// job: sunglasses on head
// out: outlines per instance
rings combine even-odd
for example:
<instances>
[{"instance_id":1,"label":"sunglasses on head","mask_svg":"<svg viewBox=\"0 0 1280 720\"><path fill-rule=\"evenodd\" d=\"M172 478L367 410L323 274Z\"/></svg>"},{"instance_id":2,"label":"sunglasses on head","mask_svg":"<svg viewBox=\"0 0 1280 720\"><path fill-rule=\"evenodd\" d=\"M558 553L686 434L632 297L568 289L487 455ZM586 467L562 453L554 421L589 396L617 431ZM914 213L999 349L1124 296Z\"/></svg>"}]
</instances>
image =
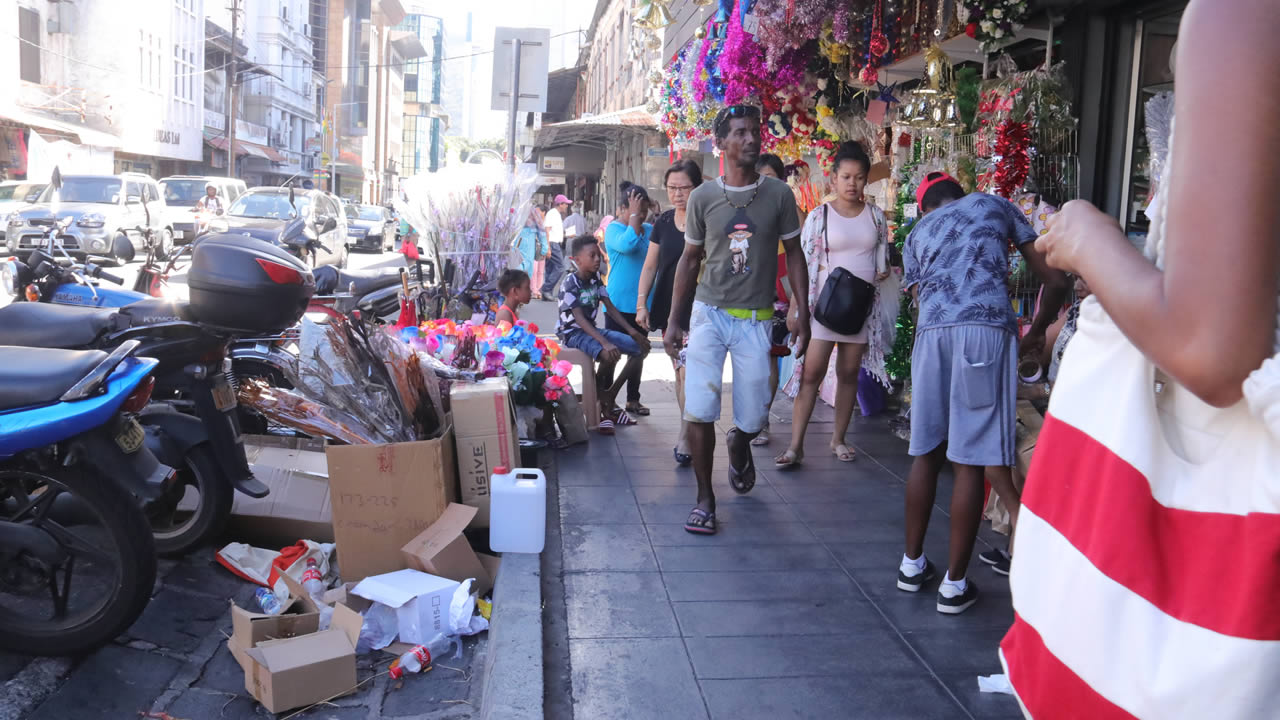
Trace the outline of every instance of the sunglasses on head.
<instances>
[{"instance_id":1,"label":"sunglasses on head","mask_svg":"<svg viewBox=\"0 0 1280 720\"><path fill-rule=\"evenodd\" d=\"M760 118L760 111L759 107L752 105L740 104L725 108L721 113L716 123L717 128L735 118Z\"/></svg>"}]
</instances>

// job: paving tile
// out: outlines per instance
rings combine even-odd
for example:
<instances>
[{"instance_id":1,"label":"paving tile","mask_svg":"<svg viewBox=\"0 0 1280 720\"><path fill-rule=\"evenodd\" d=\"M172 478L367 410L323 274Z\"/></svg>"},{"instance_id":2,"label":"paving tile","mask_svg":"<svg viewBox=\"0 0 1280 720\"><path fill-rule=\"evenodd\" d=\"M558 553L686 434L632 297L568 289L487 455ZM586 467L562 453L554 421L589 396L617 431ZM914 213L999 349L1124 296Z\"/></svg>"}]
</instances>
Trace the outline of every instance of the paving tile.
<instances>
[{"instance_id":1,"label":"paving tile","mask_svg":"<svg viewBox=\"0 0 1280 720\"><path fill-rule=\"evenodd\" d=\"M704 680L701 684L712 718L730 720L811 720L821 718L874 718L878 720L952 720L963 713L935 682L916 674L883 674L877 673L843 677Z\"/></svg>"},{"instance_id":2,"label":"paving tile","mask_svg":"<svg viewBox=\"0 0 1280 720\"><path fill-rule=\"evenodd\" d=\"M859 593L852 580L840 570L781 570L777 571L732 572L701 571L697 572L679 572L663 571L662 576L672 601L788 600L806 600L814 598L836 598L851 597Z\"/></svg>"},{"instance_id":3,"label":"paving tile","mask_svg":"<svg viewBox=\"0 0 1280 720\"><path fill-rule=\"evenodd\" d=\"M64 720L68 718L79 720L116 720L127 717L137 717L140 710L149 708L154 700L162 693L181 666L181 661L156 653L144 652L109 644L90 655L68 678L64 685L30 715L33 720Z\"/></svg>"},{"instance_id":4,"label":"paving tile","mask_svg":"<svg viewBox=\"0 0 1280 720\"><path fill-rule=\"evenodd\" d=\"M737 497L733 492L716 492L717 506L717 521L728 527L750 523L779 522L798 522L799 518L790 505L783 503L755 502L724 502L732 496ZM691 486L688 490L688 500L682 503L660 504L647 504L639 506L641 515L645 523L651 524L656 523L667 524L685 522L696 500L696 488Z\"/></svg>"},{"instance_id":5,"label":"paving tile","mask_svg":"<svg viewBox=\"0 0 1280 720\"><path fill-rule=\"evenodd\" d=\"M673 602L673 606L685 637L707 636L792 635L826 635L849 632L864 627L874 628L882 626L883 621L871 604L861 597L850 594L839 598L815 597L799 600Z\"/></svg>"},{"instance_id":6,"label":"paving tile","mask_svg":"<svg viewBox=\"0 0 1280 720\"><path fill-rule=\"evenodd\" d=\"M977 675L989 675L1003 672L998 663L993 668L971 673L953 673L939 674L940 679L972 714L976 718L983 720L1023 720L1024 716L1015 697L1007 694L983 693L978 689Z\"/></svg>"},{"instance_id":7,"label":"paving tile","mask_svg":"<svg viewBox=\"0 0 1280 720\"><path fill-rule=\"evenodd\" d=\"M561 463L557 469L559 485L563 487L574 486L628 486L630 478L627 468L618 458L584 458L568 465Z\"/></svg>"},{"instance_id":8,"label":"paving tile","mask_svg":"<svg viewBox=\"0 0 1280 720\"><path fill-rule=\"evenodd\" d=\"M693 534L686 531L683 524L665 523L646 524L651 542L654 546L709 546L743 544L775 544L779 545L814 544L818 542L812 532L801 522L773 522L755 523L725 520L719 523L719 533L710 536Z\"/></svg>"},{"instance_id":9,"label":"paving tile","mask_svg":"<svg viewBox=\"0 0 1280 720\"><path fill-rule=\"evenodd\" d=\"M591 571L656 571L658 567L644 526L636 524L596 525L567 525L563 525L563 565L566 572Z\"/></svg>"},{"instance_id":10,"label":"paving tile","mask_svg":"<svg viewBox=\"0 0 1280 720\"><path fill-rule=\"evenodd\" d=\"M656 572L644 573L568 573L564 577L569 634L569 638L679 637L679 630L660 575Z\"/></svg>"},{"instance_id":11,"label":"paving tile","mask_svg":"<svg viewBox=\"0 0 1280 720\"><path fill-rule=\"evenodd\" d=\"M731 571L746 572L764 570L832 569L838 567L828 550L820 544L802 545L733 545L716 546L661 546L653 548L662 571Z\"/></svg>"},{"instance_id":12,"label":"paving tile","mask_svg":"<svg viewBox=\"0 0 1280 720\"><path fill-rule=\"evenodd\" d=\"M874 479L878 481L877 486L889 487L890 483L896 484L900 490L903 484L889 473L872 461L855 463L856 467L846 467L827 469L808 467L807 463L799 468L787 469L778 469L771 463L757 465L772 484L780 487L824 485L844 486L867 483Z\"/></svg>"},{"instance_id":13,"label":"paving tile","mask_svg":"<svg viewBox=\"0 0 1280 720\"><path fill-rule=\"evenodd\" d=\"M203 668L194 686L205 690L236 694L244 692L245 688L245 682L244 671L229 651L224 641Z\"/></svg>"},{"instance_id":14,"label":"paving tile","mask_svg":"<svg viewBox=\"0 0 1280 720\"><path fill-rule=\"evenodd\" d=\"M154 596L140 617L124 634L130 638L144 640L163 648L180 652L189 652L195 649L207 633L213 630L215 623L228 615L228 604L226 599L210 595L188 593L166 588Z\"/></svg>"},{"instance_id":15,"label":"paving tile","mask_svg":"<svg viewBox=\"0 0 1280 720\"><path fill-rule=\"evenodd\" d=\"M252 584L234 575L216 562L214 548L206 547L189 554L164 576L164 585L178 587L188 591L212 595L224 600L238 596Z\"/></svg>"},{"instance_id":16,"label":"paving tile","mask_svg":"<svg viewBox=\"0 0 1280 720\"><path fill-rule=\"evenodd\" d=\"M719 493L719 483L713 482L713 489L717 494L717 510L743 505L754 505L764 503L782 503L783 499L774 488L758 482L748 494L739 494L731 489L726 479L723 486L729 493ZM687 501L689 497L689 488L668 486L637 486L632 490L637 502L641 505L653 505L674 504Z\"/></svg>"},{"instance_id":17,"label":"paving tile","mask_svg":"<svg viewBox=\"0 0 1280 720\"><path fill-rule=\"evenodd\" d=\"M560 506L562 523L568 524L640 523L641 519L631 489L627 487L560 487Z\"/></svg>"},{"instance_id":18,"label":"paving tile","mask_svg":"<svg viewBox=\"0 0 1280 720\"><path fill-rule=\"evenodd\" d=\"M1002 672L997 653L999 643L1007 631L1007 627L952 627L940 629L918 630L903 628L903 636L909 645L914 648L931 668L940 675L944 673L992 674Z\"/></svg>"},{"instance_id":19,"label":"paving tile","mask_svg":"<svg viewBox=\"0 0 1280 720\"><path fill-rule=\"evenodd\" d=\"M771 476L771 485L783 499L791 503L818 503L822 504L843 503L866 503L879 505L887 503L896 503L901 506L904 496L904 485L886 474L879 477L847 478L843 483L819 483L799 482L789 479L776 480Z\"/></svg>"},{"instance_id":20,"label":"paving tile","mask_svg":"<svg viewBox=\"0 0 1280 720\"><path fill-rule=\"evenodd\" d=\"M850 571L869 571L856 573L860 583L864 581L893 583L904 552L904 538L894 541L863 543L828 543L828 547L835 555L840 566ZM924 548L926 558L936 565L946 565L948 542L944 528L934 530L932 526L926 538Z\"/></svg>"},{"instance_id":21,"label":"paving tile","mask_svg":"<svg viewBox=\"0 0 1280 720\"><path fill-rule=\"evenodd\" d=\"M686 642L698 679L718 679L814 676L843 677L865 673L899 673L919 675L923 669L917 659L911 655L896 634L882 623L882 627L865 627L851 628L849 633L826 636L776 636L689 638Z\"/></svg>"},{"instance_id":22,"label":"paving tile","mask_svg":"<svg viewBox=\"0 0 1280 720\"><path fill-rule=\"evenodd\" d=\"M231 695L221 692L195 688L189 689L181 694L166 710L171 717L186 720L226 720L230 718L271 718L276 717L244 692L243 672L242 672L240 693ZM353 720L365 717L369 711L365 708L343 708L344 711L358 710L361 714L334 715L333 717ZM327 715L318 715L315 717L327 719ZM337 711L336 707L327 709ZM133 716L138 717L136 709Z\"/></svg>"},{"instance_id":23,"label":"paving tile","mask_svg":"<svg viewBox=\"0 0 1280 720\"><path fill-rule=\"evenodd\" d=\"M629 720L695 720L708 717L682 641L677 638L632 638L626 639L570 640L570 649L575 717L596 720L624 719Z\"/></svg>"},{"instance_id":24,"label":"paving tile","mask_svg":"<svg viewBox=\"0 0 1280 720\"><path fill-rule=\"evenodd\" d=\"M1012 624L1013 615L1007 578L1000 576L971 564L970 577L978 584L980 596L976 604L960 615L947 615L936 611L937 588L945 569L939 564L939 576L918 593L909 593L898 590L895 583L885 580L886 571L851 570L853 577L894 625L903 631L917 631L986 628L1006 629Z\"/></svg>"}]
</instances>

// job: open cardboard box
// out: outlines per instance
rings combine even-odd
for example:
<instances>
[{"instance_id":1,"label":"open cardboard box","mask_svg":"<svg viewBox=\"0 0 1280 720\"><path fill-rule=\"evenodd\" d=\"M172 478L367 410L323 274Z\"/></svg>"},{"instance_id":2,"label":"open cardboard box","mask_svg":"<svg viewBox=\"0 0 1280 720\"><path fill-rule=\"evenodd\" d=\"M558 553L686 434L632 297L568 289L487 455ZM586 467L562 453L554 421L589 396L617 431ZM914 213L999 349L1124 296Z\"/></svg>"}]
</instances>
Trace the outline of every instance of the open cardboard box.
<instances>
[{"instance_id":1,"label":"open cardboard box","mask_svg":"<svg viewBox=\"0 0 1280 720\"><path fill-rule=\"evenodd\" d=\"M393 608L396 612L399 640L414 644L425 644L438 633L450 634L449 613L452 600L459 587L459 582L410 569L405 569L390 573L367 577L352 589L351 593Z\"/></svg>"},{"instance_id":2,"label":"open cardboard box","mask_svg":"<svg viewBox=\"0 0 1280 720\"><path fill-rule=\"evenodd\" d=\"M438 520L402 547L401 553L408 567L412 569L460 582L474 577L473 590L482 596L492 588L494 578L478 555L471 547L463 532L473 520L478 512L476 508L458 503L450 503Z\"/></svg>"},{"instance_id":3,"label":"open cardboard box","mask_svg":"<svg viewBox=\"0 0 1280 720\"><path fill-rule=\"evenodd\" d=\"M333 534L325 443L321 440L252 435L245 435L244 442L246 456L255 476L270 488L270 494L263 498L252 498L241 493L234 494L229 531L241 540L260 540L263 546L272 547L290 544L301 537L321 542L333 542Z\"/></svg>"},{"instance_id":4,"label":"open cardboard box","mask_svg":"<svg viewBox=\"0 0 1280 720\"><path fill-rule=\"evenodd\" d=\"M510 468L520 465L519 438L515 422L516 415L508 380L504 377L486 379L476 383L456 383L449 392L456 441L461 501L479 510L471 523L473 527L488 528L490 519L490 478L495 467L502 466Z\"/></svg>"},{"instance_id":5,"label":"open cardboard box","mask_svg":"<svg viewBox=\"0 0 1280 720\"><path fill-rule=\"evenodd\" d=\"M233 634L227 642L230 651L245 672L245 689L271 712L278 712L319 702L356 688L355 650L363 622L359 614L342 604L335 605L330 627L319 632L320 611L300 585L289 576L282 576L290 590L285 612L276 616L250 612L232 604Z\"/></svg>"}]
</instances>

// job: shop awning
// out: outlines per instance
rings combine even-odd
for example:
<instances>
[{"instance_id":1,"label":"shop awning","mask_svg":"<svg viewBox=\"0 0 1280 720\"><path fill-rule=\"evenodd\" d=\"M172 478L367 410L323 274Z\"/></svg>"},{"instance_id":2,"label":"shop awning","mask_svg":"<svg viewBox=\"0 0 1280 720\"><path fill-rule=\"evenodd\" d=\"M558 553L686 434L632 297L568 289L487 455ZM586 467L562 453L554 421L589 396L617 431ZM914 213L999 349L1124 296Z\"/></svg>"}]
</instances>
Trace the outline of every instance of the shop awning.
<instances>
[{"instance_id":1,"label":"shop awning","mask_svg":"<svg viewBox=\"0 0 1280 720\"><path fill-rule=\"evenodd\" d=\"M288 160L282 153L268 146L237 139L236 144L236 155L240 157L249 156L262 158L274 163L284 163ZM205 142L212 147L225 152L227 148L228 138L222 134L211 135L205 134Z\"/></svg>"},{"instance_id":2,"label":"shop awning","mask_svg":"<svg viewBox=\"0 0 1280 720\"><path fill-rule=\"evenodd\" d=\"M9 105L0 108L0 121L28 127L44 135L60 136L74 141L80 144L112 149L118 149L121 145L120 138L109 133L84 127L73 123L46 117L18 106Z\"/></svg>"},{"instance_id":3,"label":"shop awning","mask_svg":"<svg viewBox=\"0 0 1280 720\"><path fill-rule=\"evenodd\" d=\"M656 118L641 106L543 126L536 134L535 148L548 148L572 144L607 145L615 143L624 136L639 133L660 132Z\"/></svg>"}]
</instances>

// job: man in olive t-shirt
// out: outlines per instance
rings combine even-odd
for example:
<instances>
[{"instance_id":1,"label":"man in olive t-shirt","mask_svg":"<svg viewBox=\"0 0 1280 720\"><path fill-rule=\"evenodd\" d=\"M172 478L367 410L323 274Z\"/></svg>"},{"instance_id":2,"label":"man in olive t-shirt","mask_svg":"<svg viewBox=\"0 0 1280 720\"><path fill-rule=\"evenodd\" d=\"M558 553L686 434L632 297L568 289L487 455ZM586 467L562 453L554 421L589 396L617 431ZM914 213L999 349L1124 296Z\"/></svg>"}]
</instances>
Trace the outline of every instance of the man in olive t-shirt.
<instances>
[{"instance_id":1,"label":"man in olive t-shirt","mask_svg":"<svg viewBox=\"0 0 1280 720\"><path fill-rule=\"evenodd\" d=\"M690 317L686 361L684 414L699 496L684 526L691 533L712 534L716 533L715 500L711 482L714 446L714 422L720 418L722 381L726 354L732 358L734 428L728 433L730 485L740 494L751 490L756 476L749 443L763 428L768 417L769 400L770 334L780 240L787 251L788 278L792 287L808 287L807 266L799 243L800 227L793 193L783 181L759 175L755 168L760 148L760 112L755 106L734 105L719 112L713 126L725 163L725 176L697 187L688 198L685 249L676 268L670 318L663 342L669 355L678 360L683 331L680 318ZM803 354L808 344L808 306L802 306L795 341L797 357Z\"/></svg>"}]
</instances>

